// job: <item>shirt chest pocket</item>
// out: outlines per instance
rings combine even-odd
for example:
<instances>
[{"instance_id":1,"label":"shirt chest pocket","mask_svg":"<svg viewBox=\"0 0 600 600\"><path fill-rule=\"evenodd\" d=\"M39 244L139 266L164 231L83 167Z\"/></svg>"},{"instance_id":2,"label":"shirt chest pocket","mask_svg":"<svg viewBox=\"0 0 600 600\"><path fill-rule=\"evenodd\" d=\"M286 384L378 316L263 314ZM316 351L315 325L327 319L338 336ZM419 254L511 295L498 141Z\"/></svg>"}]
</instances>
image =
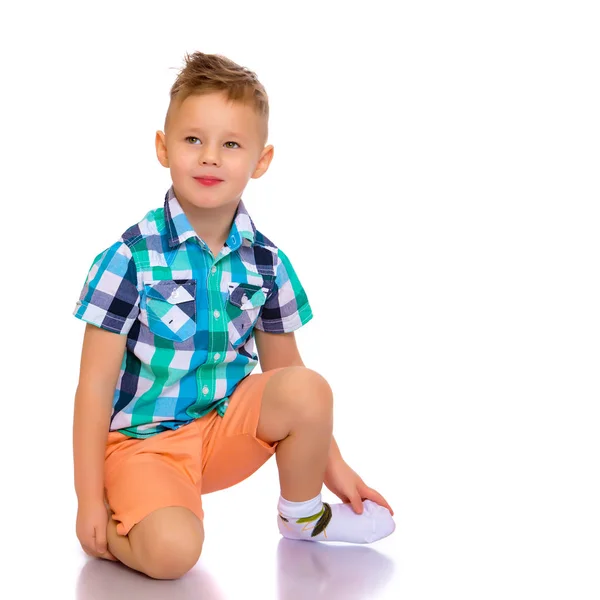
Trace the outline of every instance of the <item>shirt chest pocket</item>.
<instances>
[{"instance_id":1,"label":"shirt chest pocket","mask_svg":"<svg viewBox=\"0 0 600 600\"><path fill-rule=\"evenodd\" d=\"M234 283L229 284L229 293L228 300L226 304L226 310L228 318L228 333L230 341L233 347L240 346L249 337L250 333L259 317L261 310L267 299L268 288L246 283Z\"/></svg>"},{"instance_id":2,"label":"shirt chest pocket","mask_svg":"<svg viewBox=\"0 0 600 600\"><path fill-rule=\"evenodd\" d=\"M156 335L173 341L182 342L193 336L196 331L196 280L188 279L184 280L163 280L144 284L144 306L147 312L149 330Z\"/></svg>"}]
</instances>

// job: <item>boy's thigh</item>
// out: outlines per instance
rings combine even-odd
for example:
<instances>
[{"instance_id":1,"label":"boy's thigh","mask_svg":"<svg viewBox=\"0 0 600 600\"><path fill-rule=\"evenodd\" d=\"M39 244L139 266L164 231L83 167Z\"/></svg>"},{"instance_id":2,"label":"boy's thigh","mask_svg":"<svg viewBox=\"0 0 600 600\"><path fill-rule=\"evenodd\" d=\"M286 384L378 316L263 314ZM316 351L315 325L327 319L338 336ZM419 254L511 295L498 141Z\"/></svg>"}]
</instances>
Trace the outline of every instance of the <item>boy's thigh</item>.
<instances>
[{"instance_id":1,"label":"boy's thigh","mask_svg":"<svg viewBox=\"0 0 600 600\"><path fill-rule=\"evenodd\" d=\"M166 519L174 520L171 529L189 528L198 533L204 517L200 491L201 465L200 459L201 442L194 427L185 426L177 430L163 433L144 439L131 439L111 431L108 440L105 465L105 493L119 535L128 535L134 527L145 521L144 526L138 528L138 533L154 535L158 532L167 535L163 526ZM162 511L169 507L179 507L179 511Z\"/></svg>"}]
</instances>

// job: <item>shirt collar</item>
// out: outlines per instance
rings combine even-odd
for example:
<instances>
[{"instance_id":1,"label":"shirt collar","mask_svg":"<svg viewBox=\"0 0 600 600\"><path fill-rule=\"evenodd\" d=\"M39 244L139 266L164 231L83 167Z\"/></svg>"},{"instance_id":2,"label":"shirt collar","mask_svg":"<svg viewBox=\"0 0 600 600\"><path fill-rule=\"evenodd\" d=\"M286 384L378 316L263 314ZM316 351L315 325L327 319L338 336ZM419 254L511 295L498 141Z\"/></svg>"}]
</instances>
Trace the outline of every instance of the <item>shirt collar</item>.
<instances>
[{"instance_id":1,"label":"shirt collar","mask_svg":"<svg viewBox=\"0 0 600 600\"><path fill-rule=\"evenodd\" d=\"M175 195L173 186L171 186L165 195L164 210L169 246L176 247L188 239L196 237L204 244L191 225ZM242 200L240 199L226 243L229 248L233 251L243 244L245 239L251 245L255 244L256 234L256 228Z\"/></svg>"}]
</instances>

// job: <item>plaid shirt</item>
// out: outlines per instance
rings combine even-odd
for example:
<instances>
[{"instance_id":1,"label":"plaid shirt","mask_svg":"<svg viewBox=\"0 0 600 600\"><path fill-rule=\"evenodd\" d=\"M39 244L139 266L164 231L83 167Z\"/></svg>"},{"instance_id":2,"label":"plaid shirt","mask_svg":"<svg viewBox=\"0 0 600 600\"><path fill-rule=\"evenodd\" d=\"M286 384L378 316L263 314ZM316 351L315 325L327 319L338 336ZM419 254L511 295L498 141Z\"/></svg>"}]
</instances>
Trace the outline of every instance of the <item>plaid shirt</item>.
<instances>
[{"instance_id":1,"label":"plaid shirt","mask_svg":"<svg viewBox=\"0 0 600 600\"><path fill-rule=\"evenodd\" d=\"M150 211L140 222L126 230L120 239L94 259L73 314L84 321L112 332L127 336L126 347L114 395L110 431L117 430L130 437L145 438L169 429L176 429L216 409L221 417L225 414L230 396L241 380L250 374L258 362L254 341L253 328L272 333L292 332L308 322L313 316L306 294L287 256L256 229L241 199L224 248L215 259L207 245L194 231L174 194L172 185L166 195L163 207Z\"/></svg>"}]
</instances>

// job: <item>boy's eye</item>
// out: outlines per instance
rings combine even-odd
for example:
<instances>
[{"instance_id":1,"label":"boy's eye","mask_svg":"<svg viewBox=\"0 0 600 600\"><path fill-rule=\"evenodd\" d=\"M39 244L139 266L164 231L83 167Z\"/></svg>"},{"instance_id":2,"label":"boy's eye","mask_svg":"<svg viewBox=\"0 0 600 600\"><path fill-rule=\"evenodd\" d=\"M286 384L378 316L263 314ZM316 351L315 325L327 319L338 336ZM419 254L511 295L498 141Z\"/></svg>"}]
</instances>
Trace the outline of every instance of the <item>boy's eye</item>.
<instances>
[{"instance_id":1,"label":"boy's eye","mask_svg":"<svg viewBox=\"0 0 600 600\"><path fill-rule=\"evenodd\" d=\"M196 143L200 141L197 137L191 136L189 136L184 139L187 141L191 141L189 142L195 145L196 145ZM225 143L228 144L235 144L238 146L240 145L236 142L232 141L229 141Z\"/></svg>"}]
</instances>

